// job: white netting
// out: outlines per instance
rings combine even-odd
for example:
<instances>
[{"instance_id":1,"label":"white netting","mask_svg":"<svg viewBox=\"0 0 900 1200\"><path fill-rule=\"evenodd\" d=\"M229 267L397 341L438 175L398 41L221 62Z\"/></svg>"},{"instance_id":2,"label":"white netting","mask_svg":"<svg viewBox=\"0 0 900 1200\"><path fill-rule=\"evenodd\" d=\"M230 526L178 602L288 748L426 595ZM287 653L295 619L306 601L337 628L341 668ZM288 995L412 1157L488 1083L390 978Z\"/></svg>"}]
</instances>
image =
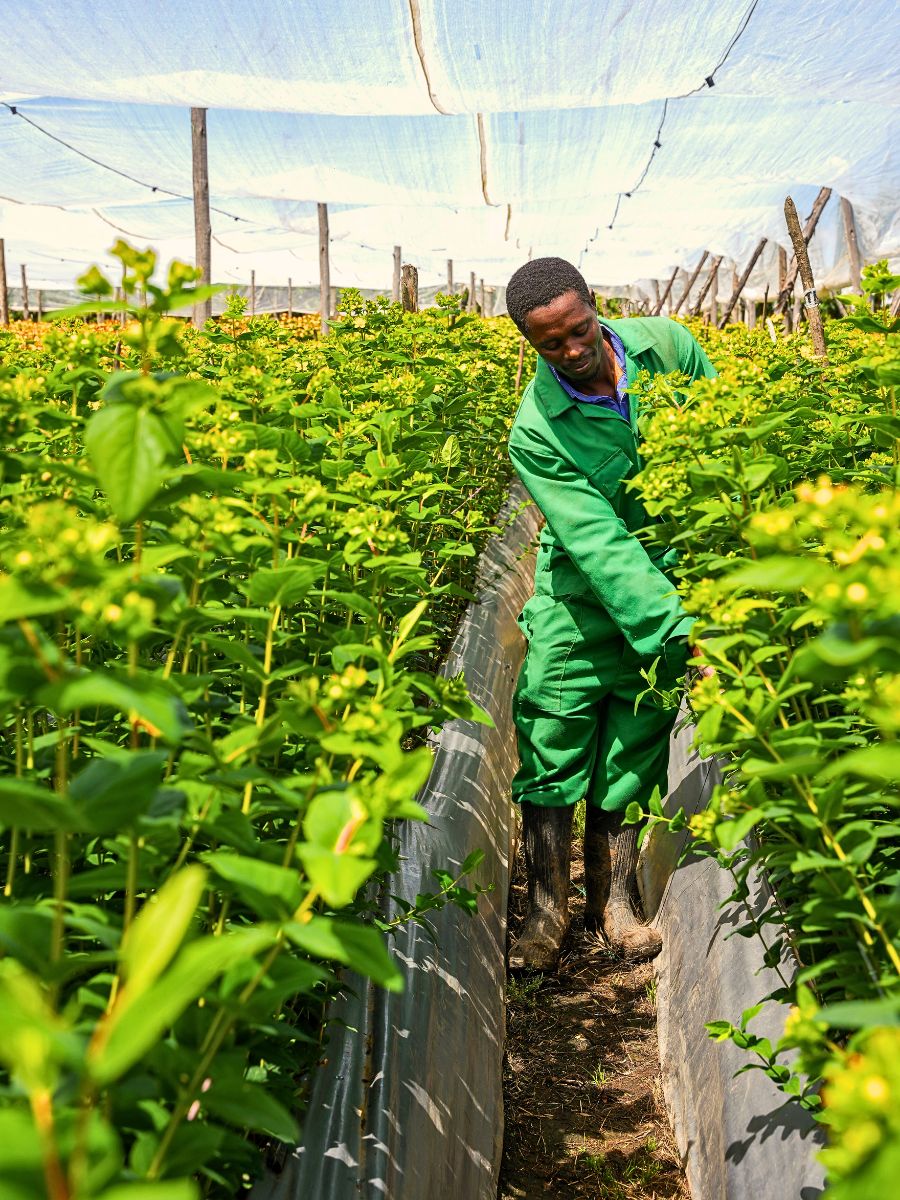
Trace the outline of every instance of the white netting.
<instances>
[{"instance_id":1,"label":"white netting","mask_svg":"<svg viewBox=\"0 0 900 1200\"><path fill-rule=\"evenodd\" d=\"M393 0L309 2L294 0L153 0L129 15L96 0L34 0L26 20L10 0L0 0L5 36L0 62L6 108L0 109L0 236L5 237L11 285L24 261L35 289L65 285L121 235L158 246L165 257L193 258L189 106L207 106L215 279L240 283L314 286L318 277L316 201L329 202L334 285L388 287L393 244L418 266L423 286L440 286L452 257L457 284L471 272L498 286L528 254L558 253L579 263L591 282L609 287L640 286L694 263L704 249L726 256L718 287L723 298L730 289L732 261L742 265L762 235L771 241L750 282L757 296L776 279L775 242L787 243L781 203L791 193L803 217L823 184L835 189L811 248L818 282L834 286L849 278L837 196L852 200L865 259L899 253L895 6L883 0L758 0L697 0L689 6L669 0L524 0Z\"/></svg>"}]
</instances>

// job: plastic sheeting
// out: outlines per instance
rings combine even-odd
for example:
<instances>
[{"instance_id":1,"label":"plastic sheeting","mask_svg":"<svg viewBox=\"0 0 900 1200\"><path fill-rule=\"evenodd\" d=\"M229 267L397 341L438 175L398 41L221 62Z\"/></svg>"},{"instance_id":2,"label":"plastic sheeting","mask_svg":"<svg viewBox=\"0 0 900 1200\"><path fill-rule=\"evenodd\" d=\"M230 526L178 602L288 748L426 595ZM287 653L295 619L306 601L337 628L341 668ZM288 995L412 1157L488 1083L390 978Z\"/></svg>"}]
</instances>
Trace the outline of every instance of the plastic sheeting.
<instances>
[{"instance_id":1,"label":"plastic sheeting","mask_svg":"<svg viewBox=\"0 0 900 1200\"><path fill-rule=\"evenodd\" d=\"M742 1012L782 983L777 973L764 965L759 939L727 936L747 920L747 913L726 900L734 888L731 876L712 859L693 859L675 867L687 834L650 837L641 857L639 876L645 907L663 936L663 950L658 960L657 1020L664 1096L679 1150L682 1155L693 1200L813 1200L822 1195L825 1175L813 1156L822 1146L821 1128L795 1102L787 1100L760 1070L735 1075L753 1059L731 1043L714 1043L705 1035L704 1022L721 1019L736 1021ZM691 749L693 729L689 726L674 737L670 762L668 812L683 806L689 815L706 807L712 787L722 779L716 760L701 761ZM751 1031L776 1041L783 1031L785 1009L771 1004L752 1022ZM775 902L764 880L756 871L748 879L750 907L757 918ZM781 968L789 979L794 969L786 959Z\"/></svg>"},{"instance_id":2,"label":"plastic sheeting","mask_svg":"<svg viewBox=\"0 0 900 1200\"><path fill-rule=\"evenodd\" d=\"M483 848L487 856L474 878L495 889L479 901L479 916L473 920L454 907L432 916L439 937L435 945L418 926L404 929L392 951L406 975L406 990L400 995L386 993L351 975L331 1015L326 1061L317 1073L301 1144L279 1175L269 1176L254 1188L253 1200L372 1200L424 1200L431 1197L495 1200L503 1132L501 1067L505 1032L505 923L512 817L508 788L517 760L510 712L512 694L524 648L515 620L532 589L538 513L516 486L505 512L513 517L502 536L493 539L479 561L478 604L470 605L444 668L450 676L463 671L474 699L491 713L495 728L454 720L435 739L436 761L421 801L430 813L430 824L402 823L400 835L401 871L389 880L389 891L413 902L418 892L435 890L431 869L457 867L472 849Z\"/></svg>"},{"instance_id":3,"label":"plastic sheeting","mask_svg":"<svg viewBox=\"0 0 900 1200\"><path fill-rule=\"evenodd\" d=\"M347 0L322 5L311 0L153 0L134 21L99 0L35 0L25 21L10 0L0 0L5 36L0 58L5 100L26 120L0 109L0 225L13 277L24 260L45 286L64 285L123 231L140 242L159 245L165 257L193 258L189 105L208 106L215 278L245 283L252 267L260 283L314 285L317 279L316 201L331 205L332 273L337 285L387 288L393 244L419 267L422 285L437 286L451 257L459 280L471 271L499 286L528 255L557 253L580 263L590 281L603 288L667 278L676 265L690 266L704 249L743 264L761 235L786 243L781 205L789 191L802 211L822 184L853 201L864 258L900 255L897 140L896 15L888 0L798 0L788 11L775 0L640 0L558 0L379 0L364 7ZM834 285L848 280L847 262L834 199L811 249L818 281ZM776 279L772 248L750 280L750 295ZM730 277L721 270L720 297L728 296Z\"/></svg>"}]
</instances>

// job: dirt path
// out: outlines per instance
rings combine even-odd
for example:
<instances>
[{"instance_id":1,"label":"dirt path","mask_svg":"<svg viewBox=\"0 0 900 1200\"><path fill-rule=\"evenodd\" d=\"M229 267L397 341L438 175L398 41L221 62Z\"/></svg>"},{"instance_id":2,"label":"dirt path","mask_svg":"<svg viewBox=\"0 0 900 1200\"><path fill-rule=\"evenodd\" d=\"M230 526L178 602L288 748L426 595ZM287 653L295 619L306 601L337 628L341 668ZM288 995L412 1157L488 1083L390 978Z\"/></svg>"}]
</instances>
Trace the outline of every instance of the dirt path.
<instances>
[{"instance_id":1,"label":"dirt path","mask_svg":"<svg viewBox=\"0 0 900 1200\"><path fill-rule=\"evenodd\" d=\"M509 980L507 1048L504 1076L506 1130L499 1200L528 1200L551 1197L561 1200L690 1200L662 1101L655 1022L655 985L652 964L630 966L614 959L597 938L583 932L582 851L578 845L573 856L573 923L557 976ZM516 936L525 904L524 864L520 852L510 900L510 935Z\"/></svg>"}]
</instances>

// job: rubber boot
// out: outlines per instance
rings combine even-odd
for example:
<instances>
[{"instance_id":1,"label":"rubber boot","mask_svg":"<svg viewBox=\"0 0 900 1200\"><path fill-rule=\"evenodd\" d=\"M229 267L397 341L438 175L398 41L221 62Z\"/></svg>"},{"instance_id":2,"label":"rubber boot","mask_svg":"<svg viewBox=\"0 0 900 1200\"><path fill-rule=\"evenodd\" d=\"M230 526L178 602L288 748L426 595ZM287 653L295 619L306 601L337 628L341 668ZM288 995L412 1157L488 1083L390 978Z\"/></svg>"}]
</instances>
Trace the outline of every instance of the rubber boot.
<instances>
[{"instance_id":1,"label":"rubber boot","mask_svg":"<svg viewBox=\"0 0 900 1200\"><path fill-rule=\"evenodd\" d=\"M569 892L573 807L545 807L522 802L523 841L526 862L529 909L521 934L511 949L509 961L510 970L553 971L558 963L561 946L569 925L568 902Z\"/></svg>"},{"instance_id":2,"label":"rubber boot","mask_svg":"<svg viewBox=\"0 0 900 1200\"><path fill-rule=\"evenodd\" d=\"M586 896L585 929L602 932L610 948L629 961L646 961L656 956L662 948L662 941L658 933L643 922L636 912L637 825L623 825L623 814L606 812L588 803L584 844Z\"/></svg>"}]
</instances>

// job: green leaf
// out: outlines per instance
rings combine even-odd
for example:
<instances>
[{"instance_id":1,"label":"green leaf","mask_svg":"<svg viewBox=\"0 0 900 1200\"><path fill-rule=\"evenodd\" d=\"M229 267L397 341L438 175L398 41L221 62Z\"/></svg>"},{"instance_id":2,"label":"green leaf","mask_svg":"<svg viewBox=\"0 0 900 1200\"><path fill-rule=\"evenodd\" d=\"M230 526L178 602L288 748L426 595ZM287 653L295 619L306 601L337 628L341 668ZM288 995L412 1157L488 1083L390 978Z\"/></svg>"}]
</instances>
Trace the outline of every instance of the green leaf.
<instances>
[{"instance_id":1,"label":"green leaf","mask_svg":"<svg viewBox=\"0 0 900 1200\"><path fill-rule=\"evenodd\" d=\"M252 908L262 916L279 919L294 913L302 899L302 888L296 871L269 863L263 860L221 851L204 854L204 861L222 879L228 882L236 893Z\"/></svg>"},{"instance_id":2,"label":"green leaf","mask_svg":"<svg viewBox=\"0 0 900 1200\"><path fill-rule=\"evenodd\" d=\"M185 947L167 972L135 1001L124 1007L114 1006L93 1044L89 1060L90 1073L99 1084L105 1085L120 1077L149 1051L189 1005L200 996L214 979L233 965L269 948L275 940L275 932L264 925L199 939Z\"/></svg>"},{"instance_id":3,"label":"green leaf","mask_svg":"<svg viewBox=\"0 0 900 1200\"><path fill-rule=\"evenodd\" d=\"M189 929L205 885L206 872L198 865L189 865L168 878L160 890L152 895L145 903L123 938L120 954L126 982L121 1001L123 1005L131 1004L152 985L173 959Z\"/></svg>"},{"instance_id":4,"label":"green leaf","mask_svg":"<svg viewBox=\"0 0 900 1200\"><path fill-rule=\"evenodd\" d=\"M820 772L818 778L826 780L841 776L854 775L875 781L892 783L900 780L900 741L880 743L850 752L828 766Z\"/></svg>"},{"instance_id":5,"label":"green leaf","mask_svg":"<svg viewBox=\"0 0 900 1200\"><path fill-rule=\"evenodd\" d=\"M98 1196L96 1200L199 1200L200 1195L198 1186L192 1179L173 1180L154 1182L140 1181L117 1185Z\"/></svg>"},{"instance_id":6,"label":"green leaf","mask_svg":"<svg viewBox=\"0 0 900 1200\"><path fill-rule=\"evenodd\" d=\"M285 607L296 603L308 593L313 584L325 574L327 565L323 562L301 562L296 560L277 568L262 568L256 571L243 590L253 604Z\"/></svg>"},{"instance_id":7,"label":"green leaf","mask_svg":"<svg viewBox=\"0 0 900 1200\"><path fill-rule=\"evenodd\" d=\"M57 830L73 831L80 828L79 816L72 806L47 788L23 779L7 777L0 779L0 825L12 828L28 829L37 832L49 832Z\"/></svg>"},{"instance_id":8,"label":"green leaf","mask_svg":"<svg viewBox=\"0 0 900 1200\"><path fill-rule=\"evenodd\" d=\"M183 706L180 701L159 678L149 675L119 676L100 670L72 673L59 682L45 685L37 695L39 702L60 713L69 713L94 706L113 709L122 713L131 724L144 727L150 734L174 743L180 741L187 727Z\"/></svg>"},{"instance_id":9,"label":"green leaf","mask_svg":"<svg viewBox=\"0 0 900 1200\"><path fill-rule=\"evenodd\" d=\"M403 976L388 953L381 933L371 926L324 916L313 916L308 923L292 922L285 926L285 933L294 944L316 957L340 963L370 978L390 991L398 992L403 990L404 983Z\"/></svg>"},{"instance_id":10,"label":"green leaf","mask_svg":"<svg viewBox=\"0 0 900 1200\"><path fill-rule=\"evenodd\" d=\"M336 908L345 907L352 902L360 888L378 866L376 860L347 854L336 853L318 846L306 843L297 846L297 854L303 865L311 884L318 890L330 906Z\"/></svg>"},{"instance_id":11,"label":"green leaf","mask_svg":"<svg viewBox=\"0 0 900 1200\"><path fill-rule=\"evenodd\" d=\"M821 562L803 558L773 555L753 564L740 568L725 577L724 584L728 589L753 589L761 591L794 592L806 589L820 589L834 573L829 566Z\"/></svg>"},{"instance_id":12,"label":"green leaf","mask_svg":"<svg viewBox=\"0 0 900 1200\"><path fill-rule=\"evenodd\" d=\"M133 751L123 759L104 758L94 760L73 779L69 788L69 794L76 803L85 827L96 832L106 833L133 827L140 816L150 808L161 782L162 767L168 756L164 751Z\"/></svg>"},{"instance_id":13,"label":"green leaf","mask_svg":"<svg viewBox=\"0 0 900 1200\"><path fill-rule=\"evenodd\" d=\"M202 1098L202 1105L214 1115L241 1129L246 1128L269 1135L284 1143L296 1145L299 1139L299 1127L294 1117L273 1097L262 1086L252 1084L246 1081L218 1080L214 1075L212 1085Z\"/></svg>"},{"instance_id":14,"label":"green leaf","mask_svg":"<svg viewBox=\"0 0 900 1200\"><path fill-rule=\"evenodd\" d=\"M41 582L29 581L5 574L0 577L0 620L7 622L19 621L60 611L74 603L71 593Z\"/></svg>"},{"instance_id":15,"label":"green leaf","mask_svg":"<svg viewBox=\"0 0 900 1200\"><path fill-rule=\"evenodd\" d=\"M827 1005L816 1014L832 1028L857 1029L878 1026L900 1026L900 997L896 997L865 1001L846 1001Z\"/></svg>"},{"instance_id":16,"label":"green leaf","mask_svg":"<svg viewBox=\"0 0 900 1200\"><path fill-rule=\"evenodd\" d=\"M722 849L731 850L735 848L739 842L743 840L752 828L764 819L765 813L761 808L754 808L742 813L733 819L726 820L717 824L715 828L715 836L718 844Z\"/></svg>"},{"instance_id":17,"label":"green leaf","mask_svg":"<svg viewBox=\"0 0 900 1200\"><path fill-rule=\"evenodd\" d=\"M166 479L166 465L174 453L173 439L164 419L148 408L130 403L109 403L90 418L85 432L85 445L100 485L107 494L111 510L120 522L130 524L140 516L156 496Z\"/></svg>"}]
</instances>

